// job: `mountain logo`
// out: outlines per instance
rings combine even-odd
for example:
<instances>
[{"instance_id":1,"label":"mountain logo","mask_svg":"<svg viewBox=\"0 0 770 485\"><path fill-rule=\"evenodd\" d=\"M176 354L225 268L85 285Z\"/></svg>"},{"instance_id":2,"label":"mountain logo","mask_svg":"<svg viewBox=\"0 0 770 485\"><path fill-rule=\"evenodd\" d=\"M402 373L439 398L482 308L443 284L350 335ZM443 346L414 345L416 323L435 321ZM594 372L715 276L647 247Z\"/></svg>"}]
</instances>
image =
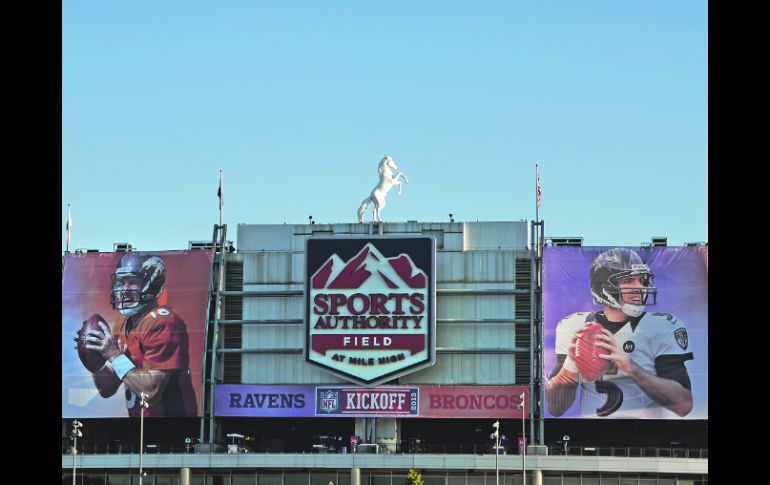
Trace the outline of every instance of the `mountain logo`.
<instances>
[{"instance_id":1,"label":"mountain logo","mask_svg":"<svg viewBox=\"0 0 770 485\"><path fill-rule=\"evenodd\" d=\"M359 384L374 385L433 364L435 359L435 241L431 236L401 237L389 236L369 238L312 237L307 240L306 298L305 319L307 334L305 350L306 361Z\"/></svg>"},{"instance_id":2,"label":"mountain logo","mask_svg":"<svg viewBox=\"0 0 770 485\"><path fill-rule=\"evenodd\" d=\"M313 275L312 282L313 289L358 289L371 277L381 278L382 282L390 289L396 289L406 287L417 289L426 287L427 278L424 272L416 268L408 255L403 254L393 258L385 258L372 243L367 243L356 256L346 264L335 254L330 257L324 266Z\"/></svg>"}]
</instances>

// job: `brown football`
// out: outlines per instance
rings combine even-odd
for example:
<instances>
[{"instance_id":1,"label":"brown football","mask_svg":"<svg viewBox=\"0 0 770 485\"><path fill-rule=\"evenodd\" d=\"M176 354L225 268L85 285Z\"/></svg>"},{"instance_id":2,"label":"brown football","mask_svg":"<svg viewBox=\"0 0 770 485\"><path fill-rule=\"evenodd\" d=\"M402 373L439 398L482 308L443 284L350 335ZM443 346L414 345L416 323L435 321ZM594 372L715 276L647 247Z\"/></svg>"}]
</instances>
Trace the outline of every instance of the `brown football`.
<instances>
[{"instance_id":1,"label":"brown football","mask_svg":"<svg viewBox=\"0 0 770 485\"><path fill-rule=\"evenodd\" d=\"M102 357L100 353L94 350L87 349L85 346L87 342L85 339L88 331L92 329L102 331L99 325L100 320L106 324L106 320L99 314L94 314L82 323L84 324L78 332L78 336L77 349L79 358L85 367L92 373L97 372L104 364L106 360Z\"/></svg>"},{"instance_id":2,"label":"brown football","mask_svg":"<svg viewBox=\"0 0 770 485\"><path fill-rule=\"evenodd\" d=\"M602 376L609 366L609 361L600 358L599 355L607 355L609 351L601 347L596 346L597 336L603 328L600 323L590 322L586 329L576 341L575 357L575 362L581 375L588 381L594 381L598 379Z\"/></svg>"}]
</instances>

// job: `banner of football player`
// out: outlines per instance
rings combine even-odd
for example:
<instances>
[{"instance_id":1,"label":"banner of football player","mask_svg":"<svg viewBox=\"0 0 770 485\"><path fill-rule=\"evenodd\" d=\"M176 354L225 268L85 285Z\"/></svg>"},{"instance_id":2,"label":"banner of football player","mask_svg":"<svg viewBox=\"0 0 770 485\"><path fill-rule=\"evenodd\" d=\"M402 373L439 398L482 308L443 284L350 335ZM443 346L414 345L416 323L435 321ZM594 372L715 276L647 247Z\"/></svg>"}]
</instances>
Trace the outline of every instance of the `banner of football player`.
<instances>
[{"instance_id":1,"label":"banner of football player","mask_svg":"<svg viewBox=\"0 0 770 485\"><path fill-rule=\"evenodd\" d=\"M432 365L435 360L435 239L430 236L370 236L366 237L311 237L307 239L306 254L305 310L306 337L305 352L306 361L336 375L365 386L372 386Z\"/></svg>"},{"instance_id":2,"label":"banner of football player","mask_svg":"<svg viewBox=\"0 0 770 485\"><path fill-rule=\"evenodd\" d=\"M144 417L171 417L200 416L204 336L212 256L212 251L167 251L66 254L62 282L62 418L135 417L140 415L139 393L145 390L147 406Z\"/></svg>"},{"instance_id":3,"label":"banner of football player","mask_svg":"<svg viewBox=\"0 0 770 485\"><path fill-rule=\"evenodd\" d=\"M381 386L372 388L347 386L279 386L237 385L217 385L215 395L215 416L257 417L345 417L458 418L521 418L521 394L524 393L525 412L529 412L529 389L525 386Z\"/></svg>"},{"instance_id":4,"label":"banner of football player","mask_svg":"<svg viewBox=\"0 0 770 485\"><path fill-rule=\"evenodd\" d=\"M708 280L707 251L699 247L622 248L617 247L544 247L543 267L544 367L546 418L575 418L708 419Z\"/></svg>"}]
</instances>

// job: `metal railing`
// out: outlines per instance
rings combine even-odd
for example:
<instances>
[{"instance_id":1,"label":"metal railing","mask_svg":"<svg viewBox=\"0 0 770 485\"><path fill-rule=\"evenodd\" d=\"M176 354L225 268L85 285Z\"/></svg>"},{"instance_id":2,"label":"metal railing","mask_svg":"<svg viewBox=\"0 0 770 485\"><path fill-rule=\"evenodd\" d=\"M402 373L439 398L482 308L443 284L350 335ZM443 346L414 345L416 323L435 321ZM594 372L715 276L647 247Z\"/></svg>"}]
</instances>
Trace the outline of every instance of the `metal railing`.
<instances>
[{"instance_id":1,"label":"metal railing","mask_svg":"<svg viewBox=\"0 0 770 485\"><path fill-rule=\"evenodd\" d=\"M582 447L572 446L565 448L561 446L549 446L549 455L592 456L638 457L650 457L691 458L708 459L708 449L694 448L670 447Z\"/></svg>"},{"instance_id":2,"label":"metal railing","mask_svg":"<svg viewBox=\"0 0 770 485\"><path fill-rule=\"evenodd\" d=\"M572 446L565 448L561 446L548 446L548 456L591 456L665 458L708 459L708 449L675 447L608 447ZM416 446L407 444L397 445L394 451L385 445L360 443L358 453L375 453L469 455L482 455L495 454L491 444L422 444ZM125 441L101 442L84 442L78 440L78 454L139 454L139 443ZM343 453L342 449L328 448L321 450L317 447L310 446L305 450L287 450L284 443L273 441L251 446L250 453ZM145 454L167 454L200 453L193 445L162 443L150 443L145 445ZM501 455L518 455L518 446L501 446ZM72 443L63 443L62 455L70 455ZM204 453L227 453L227 446L222 444L219 451L204 451Z\"/></svg>"}]
</instances>

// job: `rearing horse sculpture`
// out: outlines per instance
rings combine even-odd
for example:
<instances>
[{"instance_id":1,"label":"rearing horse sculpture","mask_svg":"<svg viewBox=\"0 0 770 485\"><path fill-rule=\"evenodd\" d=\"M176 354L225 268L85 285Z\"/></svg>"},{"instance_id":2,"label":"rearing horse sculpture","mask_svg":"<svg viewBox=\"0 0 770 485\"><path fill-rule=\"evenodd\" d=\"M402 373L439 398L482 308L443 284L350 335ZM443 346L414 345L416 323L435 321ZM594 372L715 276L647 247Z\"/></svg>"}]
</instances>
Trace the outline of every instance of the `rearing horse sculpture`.
<instances>
[{"instance_id":1,"label":"rearing horse sculpture","mask_svg":"<svg viewBox=\"0 0 770 485\"><path fill-rule=\"evenodd\" d=\"M358 219L360 223L364 223L364 213L369 203L373 202L373 221L377 222L381 222L381 210L386 206L386 195L394 185L398 185L398 194L401 195L402 184L401 179L408 184L408 179L406 175L400 172L394 176L391 170L397 170L397 166L390 156L386 155L380 162L378 168L380 179L378 184L372 191L369 197L364 199L358 211Z\"/></svg>"}]
</instances>

